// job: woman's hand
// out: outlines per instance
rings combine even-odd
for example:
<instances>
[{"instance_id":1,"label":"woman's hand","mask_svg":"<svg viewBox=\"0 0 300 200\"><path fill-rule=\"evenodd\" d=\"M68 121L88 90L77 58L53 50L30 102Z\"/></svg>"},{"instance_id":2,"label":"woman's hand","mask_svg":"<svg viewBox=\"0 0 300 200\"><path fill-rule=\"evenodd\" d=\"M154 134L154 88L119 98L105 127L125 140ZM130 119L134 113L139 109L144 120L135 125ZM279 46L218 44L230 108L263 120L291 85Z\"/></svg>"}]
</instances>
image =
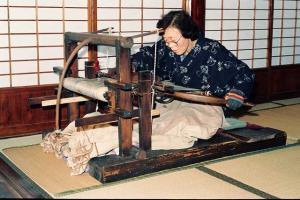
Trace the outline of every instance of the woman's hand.
<instances>
[{"instance_id":1,"label":"woman's hand","mask_svg":"<svg viewBox=\"0 0 300 200\"><path fill-rule=\"evenodd\" d=\"M227 107L233 110L236 110L242 106L244 102L244 97L242 96L242 92L238 90L231 90L225 95L226 105Z\"/></svg>"}]
</instances>

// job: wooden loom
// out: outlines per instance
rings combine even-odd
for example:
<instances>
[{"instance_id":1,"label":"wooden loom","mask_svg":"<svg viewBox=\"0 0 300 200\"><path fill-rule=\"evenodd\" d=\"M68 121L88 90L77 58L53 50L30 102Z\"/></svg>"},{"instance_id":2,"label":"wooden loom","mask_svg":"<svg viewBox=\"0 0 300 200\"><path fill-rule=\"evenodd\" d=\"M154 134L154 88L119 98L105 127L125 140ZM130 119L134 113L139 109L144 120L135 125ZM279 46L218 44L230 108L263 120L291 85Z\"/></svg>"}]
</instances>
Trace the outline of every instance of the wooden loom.
<instances>
[{"instance_id":1,"label":"wooden loom","mask_svg":"<svg viewBox=\"0 0 300 200\"><path fill-rule=\"evenodd\" d=\"M67 71L66 76L71 77L78 77L77 54L72 54L80 42L86 41L91 45L96 45L113 46L116 50L116 69L112 79L105 81L105 85L109 88L108 101L112 110L108 113L97 117L83 118L79 118L78 101L85 101L89 99L85 97L78 97L79 94L71 91L73 97L77 97L78 102L63 100L69 103L68 119L71 121L75 120L75 127L99 123L103 123L118 122L119 148L119 155L110 155L92 158L89 162L89 174L103 183L110 182L171 168L182 166L194 163L236 154L282 145L286 144L286 134L282 131L265 127L254 126L226 131L220 129L214 137L208 140L200 140L195 143L193 147L179 150L151 150L151 143L152 126L151 121L151 78L149 72L139 72L137 81L133 81L133 75L130 64L130 50L133 45L133 41L131 37L121 37L87 33L75 33L67 32L65 35L65 58L71 58L69 61L71 69ZM138 119L139 127L139 147L132 146L132 127L134 119ZM133 93L137 99L138 108L134 110ZM91 111L96 107L89 104L89 111ZM165 89L158 88L161 92ZM59 103L64 103L61 99Z\"/></svg>"}]
</instances>

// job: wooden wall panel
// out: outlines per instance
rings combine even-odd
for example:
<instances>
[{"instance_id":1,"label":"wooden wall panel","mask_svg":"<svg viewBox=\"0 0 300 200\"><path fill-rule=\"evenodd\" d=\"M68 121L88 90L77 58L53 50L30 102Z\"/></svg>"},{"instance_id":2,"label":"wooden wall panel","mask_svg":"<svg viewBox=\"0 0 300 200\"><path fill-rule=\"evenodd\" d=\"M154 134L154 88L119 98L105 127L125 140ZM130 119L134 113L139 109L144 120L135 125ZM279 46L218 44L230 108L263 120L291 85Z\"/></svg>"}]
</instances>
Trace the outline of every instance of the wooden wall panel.
<instances>
[{"instance_id":1,"label":"wooden wall panel","mask_svg":"<svg viewBox=\"0 0 300 200\"><path fill-rule=\"evenodd\" d=\"M52 85L50 86L38 86L30 87L10 88L6 88L0 89L0 110L1 114L0 121L0 137L4 137L18 135L26 135L29 133L36 132L41 130L53 128L54 126L54 119L53 121L55 115L54 108L30 107L28 101L29 97L36 97L50 95L54 95L54 86Z\"/></svg>"},{"instance_id":2,"label":"wooden wall panel","mask_svg":"<svg viewBox=\"0 0 300 200\"><path fill-rule=\"evenodd\" d=\"M269 69L265 68L259 69L255 69L256 78L255 83L253 95L253 99L255 103L261 103L273 100L292 98L300 96L300 65L286 65L284 66L272 67ZM267 80L270 79L270 81Z\"/></svg>"},{"instance_id":3,"label":"wooden wall panel","mask_svg":"<svg viewBox=\"0 0 300 200\"><path fill-rule=\"evenodd\" d=\"M255 76L256 74L255 81L255 82L251 101L255 102L255 103L267 101L268 97L268 85L266 77L268 77L268 72L265 67L264 69L259 69L255 70Z\"/></svg>"},{"instance_id":4,"label":"wooden wall panel","mask_svg":"<svg viewBox=\"0 0 300 200\"><path fill-rule=\"evenodd\" d=\"M55 95L55 88L57 88L57 85L49 85L45 86L39 86L11 88L6 88L0 89L0 113L1 111L0 120L0 138L12 137L16 136L31 135L40 133L41 131L50 130L55 128L55 106L48 107L34 106L29 106L29 98L34 97L40 97L44 96ZM61 105L61 127L63 128L69 123L67 120L67 104L63 104L65 105ZM85 106L84 102L79 103L80 109L79 113L81 118L85 113Z\"/></svg>"},{"instance_id":5,"label":"wooden wall panel","mask_svg":"<svg viewBox=\"0 0 300 200\"><path fill-rule=\"evenodd\" d=\"M288 98L299 97L300 95L300 66L299 64L297 65L291 65L289 66L285 65L284 67L272 68L271 75L271 79L272 85L270 86L272 89L272 95L271 99L277 99Z\"/></svg>"}]
</instances>

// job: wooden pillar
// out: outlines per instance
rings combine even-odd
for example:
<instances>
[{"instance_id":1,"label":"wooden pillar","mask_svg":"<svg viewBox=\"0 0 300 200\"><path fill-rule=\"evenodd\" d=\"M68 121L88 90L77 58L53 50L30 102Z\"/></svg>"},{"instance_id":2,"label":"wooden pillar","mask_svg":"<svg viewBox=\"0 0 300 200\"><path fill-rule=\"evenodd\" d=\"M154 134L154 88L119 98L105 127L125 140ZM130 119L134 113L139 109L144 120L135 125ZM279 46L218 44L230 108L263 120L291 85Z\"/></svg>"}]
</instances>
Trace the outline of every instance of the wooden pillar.
<instances>
[{"instance_id":1,"label":"wooden pillar","mask_svg":"<svg viewBox=\"0 0 300 200\"><path fill-rule=\"evenodd\" d=\"M97 73L96 73L94 65L96 62L98 58L97 45L88 44L88 60L85 66L85 77L90 79L95 78L97 77ZM88 0L88 32L96 32L97 30L97 0ZM97 100L92 100L94 101L89 101L85 103L85 112L88 113L95 112L96 110L97 104Z\"/></svg>"},{"instance_id":2,"label":"wooden pillar","mask_svg":"<svg viewBox=\"0 0 300 200\"><path fill-rule=\"evenodd\" d=\"M273 26L274 8L274 0L269 0L269 8L268 19L269 23L268 32L268 40L267 59L267 80L268 84L267 91L267 99L271 99L272 93L273 93L272 74L272 58L273 34Z\"/></svg>"},{"instance_id":3,"label":"wooden pillar","mask_svg":"<svg viewBox=\"0 0 300 200\"><path fill-rule=\"evenodd\" d=\"M96 32L97 30L97 0L88 0L88 31L91 32ZM93 45L89 44L88 47L88 60L91 61L95 61L97 58L97 45ZM96 75L97 74L94 74L94 78Z\"/></svg>"},{"instance_id":4,"label":"wooden pillar","mask_svg":"<svg viewBox=\"0 0 300 200\"><path fill-rule=\"evenodd\" d=\"M150 150L151 150L151 139L152 131L151 104L151 73L148 71L140 71L138 75L138 92L142 95L138 97L139 111L139 148L145 151Z\"/></svg>"},{"instance_id":5,"label":"wooden pillar","mask_svg":"<svg viewBox=\"0 0 300 200\"><path fill-rule=\"evenodd\" d=\"M85 76L88 80L89 79L95 78L94 68L93 64L95 63L92 61L86 61L85 64ZM97 104L97 100L91 100L86 102L85 103L85 113L87 114L93 112L97 111L96 110Z\"/></svg>"},{"instance_id":6,"label":"wooden pillar","mask_svg":"<svg viewBox=\"0 0 300 200\"><path fill-rule=\"evenodd\" d=\"M130 150L132 146L132 136L133 124L132 117L130 118L119 117L118 123L119 141L119 156L130 156ZM121 83L131 83L131 78L130 55L130 48L124 48L120 46L120 42L118 39L116 42L116 49L117 59L116 64L118 72L118 81ZM132 113L133 109L131 91L127 91L120 89L116 89L116 107L122 111Z\"/></svg>"},{"instance_id":7,"label":"wooden pillar","mask_svg":"<svg viewBox=\"0 0 300 200\"><path fill-rule=\"evenodd\" d=\"M199 27L203 32L203 36L205 36L205 6L205 0L192 0L191 3L191 15L193 19Z\"/></svg>"}]
</instances>

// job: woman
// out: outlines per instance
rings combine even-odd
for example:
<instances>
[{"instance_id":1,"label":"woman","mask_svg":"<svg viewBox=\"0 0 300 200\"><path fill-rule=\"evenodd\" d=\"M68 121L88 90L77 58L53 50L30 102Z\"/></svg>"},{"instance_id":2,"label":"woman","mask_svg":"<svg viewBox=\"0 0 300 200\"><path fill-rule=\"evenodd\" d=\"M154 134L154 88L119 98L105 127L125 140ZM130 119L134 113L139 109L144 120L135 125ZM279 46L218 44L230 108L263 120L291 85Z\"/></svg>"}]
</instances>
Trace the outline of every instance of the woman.
<instances>
[{"instance_id":1,"label":"woman","mask_svg":"<svg viewBox=\"0 0 300 200\"><path fill-rule=\"evenodd\" d=\"M157 42L157 58L156 75L162 80L168 80L177 85L192 88L196 88L210 93L215 96L224 97L227 101L227 107L233 110L235 110L242 106L244 100L249 98L251 93L254 80L254 74L245 63L239 60L219 42L205 38L189 14L184 11L171 11L158 21L157 28L163 30L159 33L163 38ZM132 56L132 64L136 71L145 70L153 70L154 58L154 50L155 46L142 48L139 52Z\"/></svg>"},{"instance_id":2,"label":"woman","mask_svg":"<svg viewBox=\"0 0 300 200\"><path fill-rule=\"evenodd\" d=\"M159 20L156 27L164 31L160 33L162 37L153 47L144 47L137 53L132 56L132 65L136 71L145 70L153 70L154 58L157 57L156 75L162 80L168 80L179 86L199 89L217 96L221 97L225 96L227 100L227 106L232 109L236 109L242 105L244 99L248 98L252 89L254 76L250 69L244 63L239 60L224 47L216 41L204 38L190 16L185 11L172 11ZM218 129L227 125L224 115L222 107L181 101L173 101L168 104L163 104L157 103L157 107L160 111L160 117L153 120L152 135L152 150L161 149L176 149L189 148L199 139L209 139L216 133ZM53 133L47 135L41 144L46 152L55 152L57 156L66 159L68 166L72 168L71 174L75 175L83 173L86 169L88 161L92 157L105 155L109 153L117 154L118 142L118 127L106 124L89 127L82 127L81 131L77 131L73 122L59 134ZM133 131L133 144L138 146L138 124L134 124ZM100 113L91 113L86 116L94 116ZM157 54L153 52L157 48Z\"/></svg>"},{"instance_id":3,"label":"woman","mask_svg":"<svg viewBox=\"0 0 300 200\"><path fill-rule=\"evenodd\" d=\"M225 98L227 103L226 106L234 111L243 105L244 100L249 98L251 93L254 81L254 74L245 63L236 58L233 54L217 41L205 38L192 18L186 11L180 11L171 11L160 19L157 24L162 39L157 42L151 47L147 46L140 49L140 51L132 56L132 65L135 71L148 70L155 70L156 79L169 81L176 85L185 87L198 89L206 93ZM158 103L157 107L161 112L161 117L153 121L153 135L152 140L155 140L155 136L165 137L166 135L174 137L179 136L188 140L192 138L197 139L209 139L216 133L218 129L227 125L222 108L218 106L190 103L179 101L175 101L165 105ZM170 139L169 145L174 144L171 148L176 148L176 144L184 144L187 146L191 145L193 141L185 142L181 142ZM153 61L156 57L156 62Z\"/></svg>"}]
</instances>

